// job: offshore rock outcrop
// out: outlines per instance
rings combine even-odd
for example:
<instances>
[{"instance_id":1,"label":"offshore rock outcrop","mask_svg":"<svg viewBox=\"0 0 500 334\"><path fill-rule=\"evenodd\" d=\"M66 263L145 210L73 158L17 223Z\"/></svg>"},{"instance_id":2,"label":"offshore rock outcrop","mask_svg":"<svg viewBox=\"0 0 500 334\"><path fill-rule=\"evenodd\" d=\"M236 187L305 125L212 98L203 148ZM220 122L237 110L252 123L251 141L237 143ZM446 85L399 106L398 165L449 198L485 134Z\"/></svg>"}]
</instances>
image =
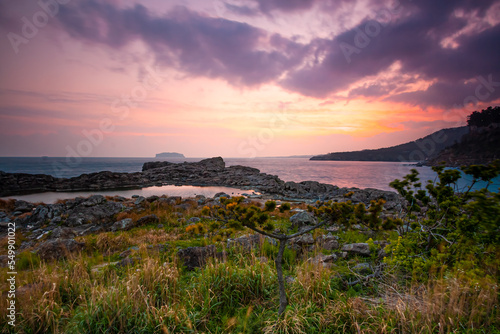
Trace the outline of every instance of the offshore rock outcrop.
<instances>
[{"instance_id":1,"label":"offshore rock outcrop","mask_svg":"<svg viewBox=\"0 0 500 334\"><path fill-rule=\"evenodd\" d=\"M274 175L261 173L258 169L244 166L234 166L226 167L224 161L220 156L192 163L148 162L143 165L142 172L128 173L118 173L106 171L97 173L85 174L71 178L57 178L47 175L38 175L0 172L0 196L8 196L12 195L52 191L89 191L139 188L158 185L224 186L245 189L251 189L259 191L265 194L288 199L315 199L326 200L343 198L344 194L354 190L353 202L368 202L382 198L388 202L386 206L393 209L400 202L397 193L373 189L340 188L336 186L313 181L295 182L286 182Z\"/></svg>"}]
</instances>

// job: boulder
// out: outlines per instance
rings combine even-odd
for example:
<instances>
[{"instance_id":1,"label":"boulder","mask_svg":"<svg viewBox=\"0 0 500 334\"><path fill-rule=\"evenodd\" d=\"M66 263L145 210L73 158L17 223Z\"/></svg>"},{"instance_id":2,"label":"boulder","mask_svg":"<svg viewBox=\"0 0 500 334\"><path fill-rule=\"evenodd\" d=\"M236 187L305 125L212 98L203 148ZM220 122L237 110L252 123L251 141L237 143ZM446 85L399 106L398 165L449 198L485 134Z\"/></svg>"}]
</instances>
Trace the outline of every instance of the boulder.
<instances>
[{"instance_id":1,"label":"boulder","mask_svg":"<svg viewBox=\"0 0 500 334\"><path fill-rule=\"evenodd\" d=\"M233 239L228 239L227 242L227 248L229 249L235 247L240 247L244 250L248 251L252 249L252 248L256 248L260 246L261 236L257 234L253 234L255 235L248 235Z\"/></svg>"},{"instance_id":2,"label":"boulder","mask_svg":"<svg viewBox=\"0 0 500 334\"><path fill-rule=\"evenodd\" d=\"M84 201L81 205L89 207L101 204L105 202L106 202L106 198L104 196L100 195L92 195L94 196L90 196L85 202Z\"/></svg>"},{"instance_id":3,"label":"boulder","mask_svg":"<svg viewBox=\"0 0 500 334\"><path fill-rule=\"evenodd\" d=\"M58 227L53 230L50 236L50 238L65 239L69 239L73 238L77 235L73 229L65 227Z\"/></svg>"},{"instance_id":4,"label":"boulder","mask_svg":"<svg viewBox=\"0 0 500 334\"><path fill-rule=\"evenodd\" d=\"M68 217L66 220L66 225L70 226L77 226L89 223L97 224L100 223L106 223L111 222L114 215L122 211L123 207L124 207L122 203L118 203L110 201L92 206L80 205L76 205L73 209L67 210Z\"/></svg>"},{"instance_id":5,"label":"boulder","mask_svg":"<svg viewBox=\"0 0 500 334\"><path fill-rule=\"evenodd\" d=\"M310 245L314 244L314 239L312 235L307 233L305 234L304 234L295 238L291 239L290 242L293 243L300 245Z\"/></svg>"},{"instance_id":6,"label":"boulder","mask_svg":"<svg viewBox=\"0 0 500 334\"><path fill-rule=\"evenodd\" d=\"M358 255L369 256L371 252L370 251L369 244L367 243L354 243L352 244L345 244L342 248L341 250L350 254Z\"/></svg>"},{"instance_id":7,"label":"boulder","mask_svg":"<svg viewBox=\"0 0 500 334\"><path fill-rule=\"evenodd\" d=\"M123 230L128 230L132 228L137 225L131 220L133 219L130 218L126 218L124 219L116 222L111 226L110 230L114 232L114 231Z\"/></svg>"},{"instance_id":8,"label":"boulder","mask_svg":"<svg viewBox=\"0 0 500 334\"><path fill-rule=\"evenodd\" d=\"M355 271L361 273L370 273L372 270L371 265L368 263L360 263L353 267L354 272Z\"/></svg>"},{"instance_id":9,"label":"boulder","mask_svg":"<svg viewBox=\"0 0 500 334\"><path fill-rule=\"evenodd\" d=\"M136 199L134 203L134 205L138 205L142 203L146 200L145 197L141 196L140 196L137 198Z\"/></svg>"},{"instance_id":10,"label":"boulder","mask_svg":"<svg viewBox=\"0 0 500 334\"><path fill-rule=\"evenodd\" d=\"M159 223L160 220L158 216L154 214L150 214L152 215L147 215L142 217L137 220L136 226L140 226L144 225L149 224Z\"/></svg>"},{"instance_id":11,"label":"boulder","mask_svg":"<svg viewBox=\"0 0 500 334\"><path fill-rule=\"evenodd\" d=\"M216 247L214 245L210 245L205 247L190 247L183 249L178 250L178 256L185 266L186 266L187 270L193 270L196 268L201 267L205 265L208 259L219 257L216 251Z\"/></svg>"},{"instance_id":12,"label":"boulder","mask_svg":"<svg viewBox=\"0 0 500 334\"><path fill-rule=\"evenodd\" d=\"M315 265L320 265L325 268L329 268L331 267L333 262L337 261L337 256L334 254L327 255L321 254L319 254L313 258L308 259L308 263L309 262Z\"/></svg>"},{"instance_id":13,"label":"boulder","mask_svg":"<svg viewBox=\"0 0 500 334\"><path fill-rule=\"evenodd\" d=\"M311 214L311 213L303 211L305 212L301 212L297 213L290 218L290 222L291 222L293 227L297 227L299 228L305 225L315 225L317 222L316 218Z\"/></svg>"},{"instance_id":14,"label":"boulder","mask_svg":"<svg viewBox=\"0 0 500 334\"><path fill-rule=\"evenodd\" d=\"M27 212L31 212L34 207L35 206L31 203L21 200L16 200L14 204L14 209L13 211Z\"/></svg>"},{"instance_id":15,"label":"boulder","mask_svg":"<svg viewBox=\"0 0 500 334\"><path fill-rule=\"evenodd\" d=\"M77 252L82 250L85 244L78 242L73 239L53 239L45 242L36 247L34 251L43 260L55 260L67 257L71 253Z\"/></svg>"},{"instance_id":16,"label":"boulder","mask_svg":"<svg viewBox=\"0 0 500 334\"><path fill-rule=\"evenodd\" d=\"M153 202L159 199L159 196L153 195L148 197L147 196L146 201L150 202Z\"/></svg>"},{"instance_id":17,"label":"boulder","mask_svg":"<svg viewBox=\"0 0 500 334\"><path fill-rule=\"evenodd\" d=\"M338 236L332 236L330 232L328 235L322 237L320 241L322 241L320 243L323 249L328 250L334 250L339 248Z\"/></svg>"}]
</instances>

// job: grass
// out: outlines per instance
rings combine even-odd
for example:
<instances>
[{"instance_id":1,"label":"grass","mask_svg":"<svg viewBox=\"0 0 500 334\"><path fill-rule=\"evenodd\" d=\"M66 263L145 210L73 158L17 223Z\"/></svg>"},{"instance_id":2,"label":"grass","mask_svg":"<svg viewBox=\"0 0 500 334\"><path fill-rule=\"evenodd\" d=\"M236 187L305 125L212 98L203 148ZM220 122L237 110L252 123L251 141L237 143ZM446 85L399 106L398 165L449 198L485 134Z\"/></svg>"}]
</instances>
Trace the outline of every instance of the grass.
<instances>
[{"instance_id":1,"label":"grass","mask_svg":"<svg viewBox=\"0 0 500 334\"><path fill-rule=\"evenodd\" d=\"M325 251L316 249L299 256L289 248L285 252L285 275L293 277L294 281L286 284L290 303L282 317L277 316L278 295L274 257L278 248L267 241L252 251L237 248L225 250L225 239L217 243L217 248L226 252L225 261L212 260L202 269L187 272L177 260L176 249L194 246L203 246L210 243L206 238L186 232L187 222L179 222L171 205L147 205L142 212L132 211L120 214L118 219L128 218L137 219L148 214L156 214L165 227L144 226L121 232L108 232L76 238L86 244L84 252L56 262L45 262L28 250L16 255L18 264L16 307L18 311L15 330L4 322L0 323L0 333L319 333L497 333L500 325L498 305L498 276L475 277L458 272L450 272L426 281L403 278L396 275L397 270L386 270L384 275L376 280L348 287L347 282L357 275L351 268L357 263L378 260L374 258L360 258L338 259L330 269L312 264L306 260ZM368 241L369 237L360 232L337 232L340 243ZM131 256L141 258L135 264L124 267L108 264L121 259L118 254L132 247ZM278 227L286 228L286 216L278 212L276 218ZM6 319L6 297L0 300L0 319ZM6 274L3 270L0 276L2 291L6 291ZM186 210L190 216L200 215L199 208ZM163 248L157 246L166 244L170 246ZM2 238L0 245L7 245ZM248 234L242 230L239 235Z\"/></svg>"}]
</instances>

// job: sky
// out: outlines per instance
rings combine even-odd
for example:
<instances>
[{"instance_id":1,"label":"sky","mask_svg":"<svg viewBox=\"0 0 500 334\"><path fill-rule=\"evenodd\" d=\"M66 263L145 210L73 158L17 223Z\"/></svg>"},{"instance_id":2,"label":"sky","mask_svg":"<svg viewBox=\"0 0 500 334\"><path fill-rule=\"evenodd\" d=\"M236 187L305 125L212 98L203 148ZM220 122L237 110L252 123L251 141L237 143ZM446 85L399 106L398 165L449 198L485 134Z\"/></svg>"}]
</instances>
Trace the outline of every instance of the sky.
<instances>
[{"instance_id":1,"label":"sky","mask_svg":"<svg viewBox=\"0 0 500 334\"><path fill-rule=\"evenodd\" d=\"M160 152L179 152L188 157L240 157L306 155L392 146L422 137L440 129L466 125L467 114L500 103L500 1L480 0L437 1L433 0L149 0L143 1L117 0L5 0L0 3L0 156L151 157Z\"/></svg>"}]
</instances>

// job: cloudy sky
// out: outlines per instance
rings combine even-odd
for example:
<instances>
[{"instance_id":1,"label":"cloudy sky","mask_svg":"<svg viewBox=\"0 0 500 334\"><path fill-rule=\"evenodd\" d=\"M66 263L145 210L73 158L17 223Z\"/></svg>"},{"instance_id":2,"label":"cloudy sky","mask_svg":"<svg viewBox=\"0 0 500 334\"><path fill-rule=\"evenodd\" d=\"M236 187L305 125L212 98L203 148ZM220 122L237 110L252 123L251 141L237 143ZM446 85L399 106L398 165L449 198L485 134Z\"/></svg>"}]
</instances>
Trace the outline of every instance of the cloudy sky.
<instances>
[{"instance_id":1,"label":"cloudy sky","mask_svg":"<svg viewBox=\"0 0 500 334\"><path fill-rule=\"evenodd\" d=\"M0 3L0 156L64 156L68 155L95 156L147 157L159 152L174 151L193 157L241 157L313 154L390 146L418 138L443 128L464 125L466 114L500 102L500 1L480 0L437 1L433 0L151 0L145 1L115 0L7 0Z\"/></svg>"}]
</instances>

